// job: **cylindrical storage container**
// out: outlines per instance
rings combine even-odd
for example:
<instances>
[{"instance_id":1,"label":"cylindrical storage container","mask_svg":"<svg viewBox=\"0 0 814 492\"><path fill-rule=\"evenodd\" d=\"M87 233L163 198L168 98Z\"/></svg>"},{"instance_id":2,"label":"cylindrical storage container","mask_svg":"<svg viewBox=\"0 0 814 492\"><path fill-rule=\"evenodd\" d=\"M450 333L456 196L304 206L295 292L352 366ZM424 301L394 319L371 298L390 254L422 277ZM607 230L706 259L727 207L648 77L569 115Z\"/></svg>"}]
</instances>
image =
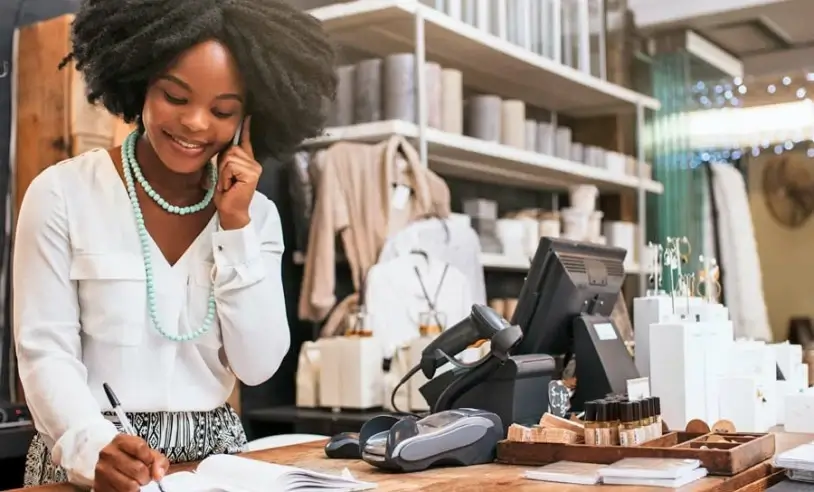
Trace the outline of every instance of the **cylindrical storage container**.
<instances>
[{"instance_id":1,"label":"cylindrical storage container","mask_svg":"<svg viewBox=\"0 0 814 492\"><path fill-rule=\"evenodd\" d=\"M388 55L384 60L382 72L383 82L383 115L385 120L401 120L413 123L417 121L416 110L415 56L409 53Z\"/></svg>"},{"instance_id":2,"label":"cylindrical storage container","mask_svg":"<svg viewBox=\"0 0 814 492\"><path fill-rule=\"evenodd\" d=\"M534 120L528 120L528 118L525 122L524 148L529 151L533 152L537 152L537 122Z\"/></svg>"},{"instance_id":3,"label":"cylindrical storage container","mask_svg":"<svg viewBox=\"0 0 814 492\"><path fill-rule=\"evenodd\" d=\"M635 263L636 235L636 224L631 222L617 221L608 221L604 223L603 231L604 235L607 239L609 245L623 248L628 252L624 263L629 264ZM650 268L654 261L654 255L658 254L656 248L646 248L642 260L642 266L645 268Z\"/></svg>"},{"instance_id":4,"label":"cylindrical storage container","mask_svg":"<svg viewBox=\"0 0 814 492\"><path fill-rule=\"evenodd\" d=\"M427 126L441 130L442 126L442 94L443 86L441 65L433 62L427 62L425 65L425 80L427 104Z\"/></svg>"},{"instance_id":5,"label":"cylindrical storage container","mask_svg":"<svg viewBox=\"0 0 814 492\"><path fill-rule=\"evenodd\" d=\"M382 114L382 84L381 75L382 59L370 59L357 63L355 72L354 95L354 123L363 123L380 121Z\"/></svg>"},{"instance_id":6,"label":"cylindrical storage container","mask_svg":"<svg viewBox=\"0 0 814 492\"><path fill-rule=\"evenodd\" d=\"M554 130L552 125L547 122L539 122L537 130L537 141L536 139L537 152L554 157Z\"/></svg>"},{"instance_id":7,"label":"cylindrical storage container","mask_svg":"<svg viewBox=\"0 0 814 492\"><path fill-rule=\"evenodd\" d=\"M491 95L481 95L471 97L468 101L466 118L468 135L487 141L500 142L502 133L501 127L502 105L502 101L500 97Z\"/></svg>"},{"instance_id":8,"label":"cylindrical storage container","mask_svg":"<svg viewBox=\"0 0 814 492\"><path fill-rule=\"evenodd\" d=\"M561 235L561 223L559 214L555 212L541 214L539 222L539 237L551 237L556 238Z\"/></svg>"},{"instance_id":9,"label":"cylindrical storage container","mask_svg":"<svg viewBox=\"0 0 814 492\"><path fill-rule=\"evenodd\" d=\"M569 203L571 208L581 210L585 212L590 212L596 209L596 202L599 192L597 187L593 185L577 185L569 188Z\"/></svg>"},{"instance_id":10,"label":"cylindrical storage container","mask_svg":"<svg viewBox=\"0 0 814 492\"><path fill-rule=\"evenodd\" d=\"M565 208L560 211L561 214L563 227L562 236L567 239L577 241L584 241L588 239L589 229L590 211L586 211L574 208Z\"/></svg>"},{"instance_id":11,"label":"cylindrical storage container","mask_svg":"<svg viewBox=\"0 0 814 492\"><path fill-rule=\"evenodd\" d=\"M525 245L524 250L524 257L530 257L534 255L537 249L539 242L539 223L537 219L528 217L519 219L518 220L523 223L524 232L523 237L523 241Z\"/></svg>"},{"instance_id":12,"label":"cylindrical storage container","mask_svg":"<svg viewBox=\"0 0 814 492\"><path fill-rule=\"evenodd\" d=\"M521 149L525 147L525 102L518 100L507 100L502 102L501 125L501 143Z\"/></svg>"},{"instance_id":13,"label":"cylindrical storage container","mask_svg":"<svg viewBox=\"0 0 814 492\"><path fill-rule=\"evenodd\" d=\"M584 146L580 143L571 143L570 160L579 163L585 163L586 161L585 154L585 150Z\"/></svg>"},{"instance_id":14,"label":"cylindrical storage container","mask_svg":"<svg viewBox=\"0 0 814 492\"><path fill-rule=\"evenodd\" d=\"M354 124L354 91L355 73L356 67L352 65L345 65L337 68L337 89L334 107L334 121L336 126L348 126Z\"/></svg>"},{"instance_id":15,"label":"cylindrical storage container","mask_svg":"<svg viewBox=\"0 0 814 492\"><path fill-rule=\"evenodd\" d=\"M524 256L526 247L524 241L525 233L525 226L523 220L513 219L498 219L496 223L497 235L503 250L503 254L507 256Z\"/></svg>"},{"instance_id":16,"label":"cylindrical storage container","mask_svg":"<svg viewBox=\"0 0 814 492\"><path fill-rule=\"evenodd\" d=\"M587 240L594 242L598 242L598 238L602 236L602 219L605 214L601 211L594 211L590 213L588 224L588 235Z\"/></svg>"},{"instance_id":17,"label":"cylindrical storage container","mask_svg":"<svg viewBox=\"0 0 814 492\"><path fill-rule=\"evenodd\" d=\"M555 155L563 159L570 159L572 136L572 132L569 127L557 126L555 133L555 143L554 147Z\"/></svg>"},{"instance_id":18,"label":"cylindrical storage container","mask_svg":"<svg viewBox=\"0 0 814 492\"><path fill-rule=\"evenodd\" d=\"M459 70L449 69L442 70L442 111L441 118L442 124L441 128L443 131L459 135L463 133L463 91L462 74Z\"/></svg>"}]
</instances>

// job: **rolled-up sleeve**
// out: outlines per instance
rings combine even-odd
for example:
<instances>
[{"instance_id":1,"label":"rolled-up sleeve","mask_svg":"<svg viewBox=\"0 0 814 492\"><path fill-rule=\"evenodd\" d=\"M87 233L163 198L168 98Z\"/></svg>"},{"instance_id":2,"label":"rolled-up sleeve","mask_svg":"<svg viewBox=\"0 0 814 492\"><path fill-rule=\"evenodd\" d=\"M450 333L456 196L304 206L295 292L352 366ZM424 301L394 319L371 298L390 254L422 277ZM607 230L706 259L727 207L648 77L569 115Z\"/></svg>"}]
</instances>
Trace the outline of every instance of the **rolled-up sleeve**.
<instances>
[{"instance_id":1,"label":"rolled-up sleeve","mask_svg":"<svg viewBox=\"0 0 814 492\"><path fill-rule=\"evenodd\" d=\"M118 433L113 424L105 419L87 384L87 370L82 361L82 346L80 336L79 307L76 283L70 279L71 253L67 210L59 179L58 166L47 169L34 180L27 190L19 214L14 245L13 268L13 304L15 344L21 381L36 428L53 448L52 453L54 461L65 469L70 481L81 486L92 486L99 453Z\"/></svg>"},{"instance_id":2,"label":"rolled-up sleeve","mask_svg":"<svg viewBox=\"0 0 814 492\"><path fill-rule=\"evenodd\" d=\"M213 275L214 291L218 317L220 322L225 352L229 365L237 378L247 385L257 385L269 379L279 367L290 346L290 335L283 289L281 269L284 247L280 217L275 204L264 197L255 197L264 200L265 206L252 216L251 222L245 228L234 230L219 230L213 234L213 253L215 265Z\"/></svg>"}]
</instances>

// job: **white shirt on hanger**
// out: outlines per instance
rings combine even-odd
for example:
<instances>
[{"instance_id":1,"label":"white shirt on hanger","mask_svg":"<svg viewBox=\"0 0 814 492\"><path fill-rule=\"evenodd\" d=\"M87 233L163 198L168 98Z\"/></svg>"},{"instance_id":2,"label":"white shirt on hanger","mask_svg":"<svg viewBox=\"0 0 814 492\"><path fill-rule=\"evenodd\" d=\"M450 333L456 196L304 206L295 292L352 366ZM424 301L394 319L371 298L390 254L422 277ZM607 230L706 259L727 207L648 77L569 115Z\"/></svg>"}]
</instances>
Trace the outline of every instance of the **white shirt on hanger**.
<instances>
[{"instance_id":1,"label":"white shirt on hanger","mask_svg":"<svg viewBox=\"0 0 814 492\"><path fill-rule=\"evenodd\" d=\"M59 464L65 468L71 481L82 484L91 481L99 451L117 434L114 426L99 413L110 408L101 384L107 381L115 391L125 411L209 411L225 403L237 378L249 385L261 384L275 373L289 348L290 338L281 279L281 257L284 248L279 214L274 203L256 192L250 207L251 223L241 230L220 231L216 214L176 264L171 267L155 243L150 241L158 317L167 333L190 333L202 327L213 282L218 315L209 332L191 342L173 342L159 335L147 316L146 279L139 236L128 194L107 151L98 149L45 169L28 187L19 215L14 246L13 281L14 330L20 375L34 422Z\"/></svg>"},{"instance_id":2,"label":"white shirt on hanger","mask_svg":"<svg viewBox=\"0 0 814 492\"><path fill-rule=\"evenodd\" d=\"M467 222L457 220L425 219L413 222L388 238L379 256L379 261L384 262L405 254L417 248L427 252L428 254L451 264L466 276L471 290L473 303L487 305L484 271L480 257L481 247L478 235Z\"/></svg>"},{"instance_id":3,"label":"white shirt on hanger","mask_svg":"<svg viewBox=\"0 0 814 492\"><path fill-rule=\"evenodd\" d=\"M430 308L421 285L422 280L430 298L435 304L437 312L444 313L446 320L445 329L452 326L470 314L472 306L471 290L467 279L457 268L431 256L427 258L418 254L408 254L373 266L368 272L365 282L365 292L364 303L368 316L368 328L381 344L387 357L392 355L398 348L407 344L413 339L419 337L419 325L421 313L429 312ZM417 266L421 280L414 270Z\"/></svg>"}]
</instances>

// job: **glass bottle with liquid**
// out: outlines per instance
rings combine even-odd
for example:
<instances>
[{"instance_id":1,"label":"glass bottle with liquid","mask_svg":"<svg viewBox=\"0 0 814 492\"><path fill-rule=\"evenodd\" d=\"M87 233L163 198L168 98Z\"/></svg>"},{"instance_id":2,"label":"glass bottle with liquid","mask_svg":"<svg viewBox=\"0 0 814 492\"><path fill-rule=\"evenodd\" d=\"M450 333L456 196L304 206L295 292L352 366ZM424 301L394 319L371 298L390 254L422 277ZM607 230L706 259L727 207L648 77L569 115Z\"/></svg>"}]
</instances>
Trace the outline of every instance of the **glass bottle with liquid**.
<instances>
[{"instance_id":1,"label":"glass bottle with liquid","mask_svg":"<svg viewBox=\"0 0 814 492\"><path fill-rule=\"evenodd\" d=\"M584 415L583 419L585 444L588 445L593 446L597 444L597 430L598 426L597 419L597 402L593 401L589 401L584 404Z\"/></svg>"},{"instance_id":2,"label":"glass bottle with liquid","mask_svg":"<svg viewBox=\"0 0 814 492\"><path fill-rule=\"evenodd\" d=\"M634 410L635 402L623 402L620 407L620 420L619 431L620 445L624 447L634 446L636 437L635 430L635 414Z\"/></svg>"}]
</instances>

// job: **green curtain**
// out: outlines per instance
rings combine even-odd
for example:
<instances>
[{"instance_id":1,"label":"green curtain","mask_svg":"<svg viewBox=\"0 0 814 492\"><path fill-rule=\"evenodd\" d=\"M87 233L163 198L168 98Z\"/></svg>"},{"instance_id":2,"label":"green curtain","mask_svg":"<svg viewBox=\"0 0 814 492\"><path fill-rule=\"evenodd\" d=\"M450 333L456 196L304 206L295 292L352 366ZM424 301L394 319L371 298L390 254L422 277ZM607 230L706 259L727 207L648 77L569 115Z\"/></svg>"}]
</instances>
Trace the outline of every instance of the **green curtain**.
<instances>
[{"instance_id":1,"label":"green curtain","mask_svg":"<svg viewBox=\"0 0 814 492\"><path fill-rule=\"evenodd\" d=\"M653 163L653 176L664 185L664 194L648 196L648 240L665 245L667 237L687 237L692 245L692 252L687 271L697 271L700 267L699 257L704 245L703 213L705 209L706 193L706 171L696 149L691 148L687 114L712 107L709 102L699 100L699 87L706 87L715 80L720 80L721 73L702 63L685 51L659 54L652 58L651 67L652 95L661 102L661 110L649 115L646 127L646 152L648 160ZM669 291L670 287L666 282L662 285Z\"/></svg>"}]
</instances>

